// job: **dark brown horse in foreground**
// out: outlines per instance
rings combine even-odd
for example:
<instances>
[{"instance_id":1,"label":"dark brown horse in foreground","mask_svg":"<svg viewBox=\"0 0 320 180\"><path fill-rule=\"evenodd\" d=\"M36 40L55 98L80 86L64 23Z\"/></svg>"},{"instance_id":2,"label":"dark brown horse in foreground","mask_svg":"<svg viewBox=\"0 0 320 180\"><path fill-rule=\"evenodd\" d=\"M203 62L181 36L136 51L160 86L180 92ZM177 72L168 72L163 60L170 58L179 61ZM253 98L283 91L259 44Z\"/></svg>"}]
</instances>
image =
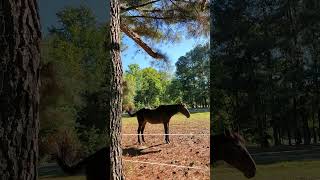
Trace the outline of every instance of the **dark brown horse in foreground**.
<instances>
[{"instance_id":1,"label":"dark brown horse in foreground","mask_svg":"<svg viewBox=\"0 0 320 180\"><path fill-rule=\"evenodd\" d=\"M216 136L211 136L210 140L211 146L214 146L211 150L211 157L213 161L211 161L211 163L217 161L222 160L226 162L241 171L247 178L251 178L255 176L256 170L256 166L254 161L250 154L244 145L245 143L244 139L237 133L231 132L227 129L224 134L214 135Z\"/></svg>"},{"instance_id":2,"label":"dark brown horse in foreground","mask_svg":"<svg viewBox=\"0 0 320 180\"><path fill-rule=\"evenodd\" d=\"M190 117L190 114L185 104L176 104L174 105L161 105L155 109L148 109L144 108L137 111L136 113L132 114L128 111L128 114L132 117L137 116L138 124L139 124L137 132L138 132L138 143L141 144L140 137L140 133L142 137L142 141L145 142L143 133L144 133L145 126L147 122L151 123L152 124L159 124L163 123L164 124L165 138L166 143L170 143L169 136L169 124L171 117L179 112L183 114L188 118Z\"/></svg>"},{"instance_id":3,"label":"dark brown horse in foreground","mask_svg":"<svg viewBox=\"0 0 320 180\"><path fill-rule=\"evenodd\" d=\"M104 147L93 154L72 165L69 165L66 161L66 155L62 150L61 152L61 147L59 151L55 156L58 164L64 172L70 175L73 175L84 172L86 176L86 180L103 180L110 179L110 155L109 157L110 152L110 148L108 147Z\"/></svg>"}]
</instances>

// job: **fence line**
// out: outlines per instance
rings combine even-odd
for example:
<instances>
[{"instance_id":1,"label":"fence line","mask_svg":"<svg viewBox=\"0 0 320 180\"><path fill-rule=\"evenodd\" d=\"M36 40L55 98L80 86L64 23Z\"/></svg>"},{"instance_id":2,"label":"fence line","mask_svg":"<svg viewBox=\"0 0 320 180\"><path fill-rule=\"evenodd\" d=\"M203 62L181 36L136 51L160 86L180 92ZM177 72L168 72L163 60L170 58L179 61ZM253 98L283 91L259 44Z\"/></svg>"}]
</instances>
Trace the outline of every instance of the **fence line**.
<instances>
[{"instance_id":1,"label":"fence line","mask_svg":"<svg viewBox=\"0 0 320 180\"><path fill-rule=\"evenodd\" d=\"M179 165L169 164L164 163L150 162L141 161L129 160L123 159L123 161L132 162L134 163L149 164L153 165L168 166L180 168L195 169L205 171L210 171L210 169L205 167L200 167L194 166L196 167L188 166Z\"/></svg>"}]
</instances>

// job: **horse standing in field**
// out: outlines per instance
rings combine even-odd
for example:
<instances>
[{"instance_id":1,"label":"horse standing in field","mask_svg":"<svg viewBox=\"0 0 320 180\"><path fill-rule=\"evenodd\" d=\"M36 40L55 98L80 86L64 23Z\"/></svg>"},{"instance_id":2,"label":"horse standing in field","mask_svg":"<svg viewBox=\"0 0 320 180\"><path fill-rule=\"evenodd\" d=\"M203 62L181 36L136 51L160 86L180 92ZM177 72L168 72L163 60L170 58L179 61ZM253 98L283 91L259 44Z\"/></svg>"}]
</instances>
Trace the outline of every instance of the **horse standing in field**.
<instances>
[{"instance_id":1,"label":"horse standing in field","mask_svg":"<svg viewBox=\"0 0 320 180\"><path fill-rule=\"evenodd\" d=\"M190 113L187 108L185 104L177 104L173 105L161 105L155 109L149 109L143 108L132 114L128 111L128 114L132 117L137 116L138 124L138 131L137 129L138 135L138 143L141 144L140 137L140 133L142 137L142 141L145 142L144 137L144 131L146 123L148 122L151 124L159 124L163 123L164 127L165 137L165 141L167 144L170 143L169 136L169 124L171 117L179 112L183 114L188 118L190 117Z\"/></svg>"},{"instance_id":2,"label":"horse standing in field","mask_svg":"<svg viewBox=\"0 0 320 180\"><path fill-rule=\"evenodd\" d=\"M212 136L210 136L210 141L213 146L213 147L210 152L211 156L212 159L211 164L216 161L222 160L239 170L246 176L244 177L250 178L254 177L256 172L256 165L253 159L248 151L245 146L245 142L243 138L238 133L230 132L229 130L225 130L225 133Z\"/></svg>"}]
</instances>

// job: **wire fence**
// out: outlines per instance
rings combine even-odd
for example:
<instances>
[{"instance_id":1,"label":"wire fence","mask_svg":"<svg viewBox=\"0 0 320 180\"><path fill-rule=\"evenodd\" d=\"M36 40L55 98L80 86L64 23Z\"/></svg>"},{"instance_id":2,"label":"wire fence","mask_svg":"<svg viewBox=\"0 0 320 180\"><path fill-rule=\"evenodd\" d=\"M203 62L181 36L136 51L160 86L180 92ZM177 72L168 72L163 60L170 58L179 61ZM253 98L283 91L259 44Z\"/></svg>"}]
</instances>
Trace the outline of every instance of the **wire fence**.
<instances>
[{"instance_id":1,"label":"wire fence","mask_svg":"<svg viewBox=\"0 0 320 180\"><path fill-rule=\"evenodd\" d=\"M190 169L194 169L204 171L210 171L210 168L205 167L191 166L178 165L172 164L161 163L155 162L149 162L141 161L131 160L123 159L123 161L136 163L145 164L156 165L163 166L167 166L179 168Z\"/></svg>"},{"instance_id":2,"label":"wire fence","mask_svg":"<svg viewBox=\"0 0 320 180\"><path fill-rule=\"evenodd\" d=\"M162 136L166 135L175 136L210 136L210 134L121 134L124 136L134 136L139 135L154 136Z\"/></svg>"}]
</instances>

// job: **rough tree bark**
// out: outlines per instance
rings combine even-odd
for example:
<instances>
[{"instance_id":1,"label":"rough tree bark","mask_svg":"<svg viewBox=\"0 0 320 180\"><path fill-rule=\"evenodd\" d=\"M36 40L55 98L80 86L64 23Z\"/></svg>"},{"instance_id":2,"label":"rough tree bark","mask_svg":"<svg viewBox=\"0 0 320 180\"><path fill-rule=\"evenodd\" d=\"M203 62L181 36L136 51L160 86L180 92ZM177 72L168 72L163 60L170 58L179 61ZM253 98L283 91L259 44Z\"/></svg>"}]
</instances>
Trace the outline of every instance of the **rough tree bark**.
<instances>
[{"instance_id":1,"label":"rough tree bark","mask_svg":"<svg viewBox=\"0 0 320 180\"><path fill-rule=\"evenodd\" d=\"M37 179L37 167L36 169L38 154L39 104L39 90L40 80L39 76L40 54L40 38L41 36L37 0L21 0L17 1L11 0L1 0L0 3L0 147L0 172L1 180L33 180Z\"/></svg>"},{"instance_id":2,"label":"rough tree bark","mask_svg":"<svg viewBox=\"0 0 320 180\"><path fill-rule=\"evenodd\" d=\"M121 135L121 124L122 102L122 67L120 55L120 11L119 0L111 0L110 3L110 48L111 62L109 68L108 68L111 75L109 83L110 83L110 88L108 107L109 105L109 115L110 121L109 125L110 141L110 147L111 169L110 180L123 180L124 178L122 166L122 162Z\"/></svg>"}]
</instances>

